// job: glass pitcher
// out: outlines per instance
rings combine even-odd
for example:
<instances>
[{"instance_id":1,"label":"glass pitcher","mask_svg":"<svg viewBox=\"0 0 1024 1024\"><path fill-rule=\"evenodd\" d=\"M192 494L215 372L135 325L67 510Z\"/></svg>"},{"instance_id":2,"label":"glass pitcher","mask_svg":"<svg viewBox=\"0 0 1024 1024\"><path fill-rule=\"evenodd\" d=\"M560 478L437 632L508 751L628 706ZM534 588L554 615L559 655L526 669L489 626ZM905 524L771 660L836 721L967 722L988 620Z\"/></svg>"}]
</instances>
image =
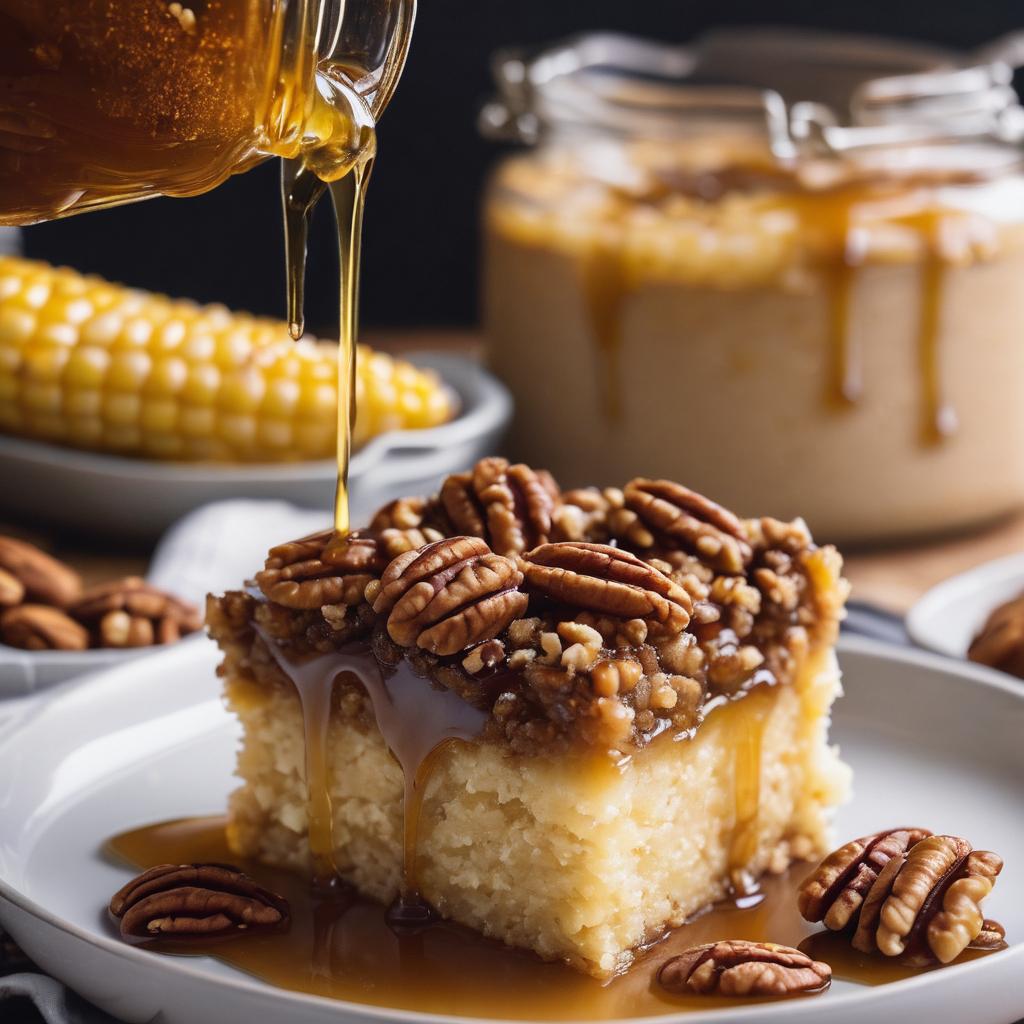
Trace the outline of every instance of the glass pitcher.
<instances>
[{"instance_id":1,"label":"glass pitcher","mask_svg":"<svg viewBox=\"0 0 1024 1024\"><path fill-rule=\"evenodd\" d=\"M0 0L0 224L25 224L160 195L185 196L204 192L271 155L293 158L327 145L338 177L348 169L338 154L361 145L360 123L373 123L389 100L405 61L415 13L414 0ZM337 117L338 98L341 93L353 117Z\"/></svg>"}]
</instances>

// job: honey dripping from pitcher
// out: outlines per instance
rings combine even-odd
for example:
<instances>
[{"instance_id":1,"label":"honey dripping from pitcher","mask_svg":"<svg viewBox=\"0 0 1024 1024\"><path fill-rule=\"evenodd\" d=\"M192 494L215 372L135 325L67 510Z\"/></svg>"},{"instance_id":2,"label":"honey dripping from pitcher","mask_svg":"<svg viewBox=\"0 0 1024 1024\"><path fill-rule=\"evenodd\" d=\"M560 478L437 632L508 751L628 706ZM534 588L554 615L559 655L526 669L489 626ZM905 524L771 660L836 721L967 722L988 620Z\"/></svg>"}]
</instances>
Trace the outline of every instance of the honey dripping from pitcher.
<instances>
[{"instance_id":1,"label":"honey dripping from pitcher","mask_svg":"<svg viewBox=\"0 0 1024 1024\"><path fill-rule=\"evenodd\" d=\"M337 485L333 525L340 537L351 529L347 482L355 411L356 349L361 239L366 192L376 153L374 118L338 69L318 75L318 88L306 118L307 139L299 156L282 162L281 190L285 229L289 333L297 340L304 332L303 303L308 231L313 211L327 189L331 193L339 240L339 341L337 395Z\"/></svg>"}]
</instances>

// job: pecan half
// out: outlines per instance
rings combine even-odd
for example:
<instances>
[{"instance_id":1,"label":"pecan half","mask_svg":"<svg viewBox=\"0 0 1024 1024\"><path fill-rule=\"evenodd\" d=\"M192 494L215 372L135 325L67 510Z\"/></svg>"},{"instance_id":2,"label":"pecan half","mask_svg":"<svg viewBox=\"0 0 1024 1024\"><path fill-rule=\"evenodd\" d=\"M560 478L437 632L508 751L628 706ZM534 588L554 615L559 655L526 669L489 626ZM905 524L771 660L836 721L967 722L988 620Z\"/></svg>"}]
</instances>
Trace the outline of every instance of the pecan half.
<instances>
[{"instance_id":1,"label":"pecan half","mask_svg":"<svg viewBox=\"0 0 1024 1024\"><path fill-rule=\"evenodd\" d=\"M23 584L16 576L4 569L0 569L0 608L12 607L21 603L25 596L25 588Z\"/></svg>"},{"instance_id":2,"label":"pecan half","mask_svg":"<svg viewBox=\"0 0 1024 1024\"><path fill-rule=\"evenodd\" d=\"M658 980L662 987L675 994L716 994L728 996L781 996L824 992L831 983L832 971L828 964L814 960L797 949L772 943L763 943L740 940L726 940L694 947L666 961L658 971Z\"/></svg>"},{"instance_id":3,"label":"pecan half","mask_svg":"<svg viewBox=\"0 0 1024 1024\"><path fill-rule=\"evenodd\" d=\"M660 548L689 551L720 572L742 573L753 556L741 522L733 513L700 494L672 481L637 478L627 484L623 491L625 506L650 533L650 538L632 532L642 546L651 546L641 542L650 539Z\"/></svg>"},{"instance_id":4,"label":"pecan half","mask_svg":"<svg viewBox=\"0 0 1024 1024\"><path fill-rule=\"evenodd\" d=\"M334 547L335 557L330 560L324 554L335 537L335 531L331 529L273 547L269 552L264 569L256 574L255 580L260 590L271 602L295 609L318 609L326 605L355 604L360 601L366 586L382 568L375 541L364 542L360 532L349 535L343 548Z\"/></svg>"},{"instance_id":5,"label":"pecan half","mask_svg":"<svg viewBox=\"0 0 1024 1024\"><path fill-rule=\"evenodd\" d=\"M85 628L59 609L45 605L23 604L6 610L0 617L0 640L10 646L28 650L86 650L89 645L89 634Z\"/></svg>"},{"instance_id":6,"label":"pecan half","mask_svg":"<svg viewBox=\"0 0 1024 1024\"><path fill-rule=\"evenodd\" d=\"M150 585L138 577L127 577L98 585L87 590L69 609L69 614L95 630L100 644L105 647L136 647L173 642L202 628L202 618L197 608L188 602Z\"/></svg>"},{"instance_id":7,"label":"pecan half","mask_svg":"<svg viewBox=\"0 0 1024 1024\"><path fill-rule=\"evenodd\" d=\"M805 919L812 922L822 921L830 930L841 931L857 916L868 892L892 857L902 857L910 847L931 834L928 830L915 828L889 830L851 841L828 855L813 873L804 880L798 893L798 909Z\"/></svg>"},{"instance_id":8,"label":"pecan half","mask_svg":"<svg viewBox=\"0 0 1024 1024\"><path fill-rule=\"evenodd\" d=\"M983 949L996 941L994 934L999 925L984 920L979 904L992 889L1003 860L989 851L973 851L970 843L961 837L932 835L921 830L896 830L853 842L832 854L801 888L800 911L808 920L822 920L833 930L852 928L851 944L859 951L901 957L911 962L949 963L980 938ZM831 914L831 898L841 910Z\"/></svg>"},{"instance_id":9,"label":"pecan half","mask_svg":"<svg viewBox=\"0 0 1024 1024\"><path fill-rule=\"evenodd\" d=\"M110 900L109 913L120 922L121 937L146 939L159 938L219 938L235 934L283 927L289 920L289 906L285 899L260 886L248 876L232 866L215 864L193 864L189 865L160 865L145 872L127 884Z\"/></svg>"},{"instance_id":10,"label":"pecan half","mask_svg":"<svg viewBox=\"0 0 1024 1024\"><path fill-rule=\"evenodd\" d=\"M417 646L439 656L453 655L496 636L525 611L529 599L518 588L524 577L513 560L492 552L484 540L473 537L455 537L441 540L399 556L391 562L381 578L379 590L368 590L375 613L387 616L387 631L395 643L408 647Z\"/></svg>"},{"instance_id":11,"label":"pecan half","mask_svg":"<svg viewBox=\"0 0 1024 1024\"><path fill-rule=\"evenodd\" d=\"M68 566L52 557L33 545L10 537L0 536L0 568L21 582L28 599L63 608L75 601L81 592L81 580L77 573Z\"/></svg>"},{"instance_id":12,"label":"pecan half","mask_svg":"<svg viewBox=\"0 0 1024 1024\"><path fill-rule=\"evenodd\" d=\"M653 628L667 634L681 633L688 624L692 607L690 595L661 571L626 551L605 545L582 542L558 542L542 545L527 553L520 561L528 589L558 603L624 619L643 619Z\"/></svg>"},{"instance_id":13,"label":"pecan half","mask_svg":"<svg viewBox=\"0 0 1024 1024\"><path fill-rule=\"evenodd\" d=\"M360 604L368 584L379 577L390 561L400 554L423 546L439 538L441 534L426 528L412 527L405 529L387 528L355 531L343 536L329 530L277 546L270 551L263 570L256 575L256 583L267 598L277 604L302 610L319 609L325 606Z\"/></svg>"},{"instance_id":14,"label":"pecan half","mask_svg":"<svg viewBox=\"0 0 1024 1024\"><path fill-rule=\"evenodd\" d=\"M549 539L552 528L552 516L558 501L558 489L550 475L544 471L536 471L524 464L510 464L504 458L490 457L479 461L470 472L450 475L442 484L439 501L454 533L486 539L494 552L505 556L518 554Z\"/></svg>"},{"instance_id":15,"label":"pecan half","mask_svg":"<svg viewBox=\"0 0 1024 1024\"><path fill-rule=\"evenodd\" d=\"M396 499L386 504L377 511L370 522L370 531L380 531L386 529L397 529L402 530L417 529L424 523L427 506L427 501L422 498L409 497Z\"/></svg>"},{"instance_id":16,"label":"pecan half","mask_svg":"<svg viewBox=\"0 0 1024 1024\"><path fill-rule=\"evenodd\" d=\"M973 661L1024 678L1024 594L998 607L991 613L980 632L973 639L968 650L968 658Z\"/></svg>"}]
</instances>

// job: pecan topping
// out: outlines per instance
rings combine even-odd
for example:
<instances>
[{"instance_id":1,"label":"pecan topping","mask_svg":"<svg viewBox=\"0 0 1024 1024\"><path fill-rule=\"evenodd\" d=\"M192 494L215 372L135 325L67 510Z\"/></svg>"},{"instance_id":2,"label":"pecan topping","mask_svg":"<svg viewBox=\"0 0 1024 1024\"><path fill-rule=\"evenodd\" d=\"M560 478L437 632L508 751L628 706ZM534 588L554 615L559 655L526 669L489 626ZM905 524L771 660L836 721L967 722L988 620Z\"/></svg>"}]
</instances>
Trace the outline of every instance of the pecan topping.
<instances>
[{"instance_id":1,"label":"pecan topping","mask_svg":"<svg viewBox=\"0 0 1024 1024\"><path fill-rule=\"evenodd\" d=\"M990 615L981 631L974 637L968 650L968 659L995 668L1024 679L1024 595L996 608Z\"/></svg>"},{"instance_id":2,"label":"pecan topping","mask_svg":"<svg viewBox=\"0 0 1024 1024\"><path fill-rule=\"evenodd\" d=\"M427 508L427 501L422 498L398 498L385 505L376 512L370 524L370 531L381 531L385 529L395 529L404 530L417 529L423 524Z\"/></svg>"},{"instance_id":3,"label":"pecan topping","mask_svg":"<svg viewBox=\"0 0 1024 1024\"><path fill-rule=\"evenodd\" d=\"M669 550L678 549L689 551L717 570L728 573L742 573L753 556L741 521L731 512L707 498L679 484L670 481L639 478L630 482L624 489L625 506L650 533L633 531L634 542L643 547L650 546L649 541Z\"/></svg>"},{"instance_id":4,"label":"pecan topping","mask_svg":"<svg viewBox=\"0 0 1024 1024\"><path fill-rule=\"evenodd\" d=\"M85 650L89 645L89 635L86 629L59 609L43 605L23 604L6 610L0 617L0 640L9 646L30 650Z\"/></svg>"},{"instance_id":5,"label":"pecan topping","mask_svg":"<svg viewBox=\"0 0 1024 1024\"><path fill-rule=\"evenodd\" d=\"M491 457L480 460L470 472L450 475L441 486L439 501L454 532L487 540L493 552L508 556L518 554L549 539L552 528L552 516L558 501L558 489L550 475L544 471L536 471L524 464L510 465L505 459Z\"/></svg>"},{"instance_id":6,"label":"pecan topping","mask_svg":"<svg viewBox=\"0 0 1024 1024\"><path fill-rule=\"evenodd\" d=\"M17 577L4 569L0 569L0 608L12 607L21 603L25 596L25 587Z\"/></svg>"},{"instance_id":7,"label":"pecan topping","mask_svg":"<svg viewBox=\"0 0 1024 1024\"><path fill-rule=\"evenodd\" d=\"M70 567L48 555L33 545L10 537L0 536L0 568L20 582L28 599L62 608L70 604L78 597L81 590L81 579Z\"/></svg>"},{"instance_id":8,"label":"pecan topping","mask_svg":"<svg viewBox=\"0 0 1024 1024\"><path fill-rule=\"evenodd\" d=\"M830 986L832 973L830 966L814 960L797 949L772 943L763 943L740 940L726 940L694 947L666 961L658 972L659 983L667 990L676 994L716 994L728 996L780 996L822 992Z\"/></svg>"},{"instance_id":9,"label":"pecan topping","mask_svg":"<svg viewBox=\"0 0 1024 1024\"><path fill-rule=\"evenodd\" d=\"M689 594L661 571L626 551L608 546L582 542L560 542L542 545L528 553L520 560L528 588L558 603L624 619L640 619L667 634L682 632L688 624L692 606Z\"/></svg>"},{"instance_id":10,"label":"pecan topping","mask_svg":"<svg viewBox=\"0 0 1024 1024\"><path fill-rule=\"evenodd\" d=\"M416 527L404 528L386 527L380 529L355 531L342 537L330 529L271 549L263 571L256 574L257 585L269 600L284 606L297 609L320 609L326 606L360 604L368 584L378 578L390 561L400 554L423 546L441 537L435 530Z\"/></svg>"},{"instance_id":11,"label":"pecan topping","mask_svg":"<svg viewBox=\"0 0 1024 1024\"><path fill-rule=\"evenodd\" d=\"M483 540L475 537L455 537L434 542L419 550L410 551L395 558L381 577L379 589L367 591L376 613L387 616L387 631L395 643L408 647L417 646L436 655L453 655L495 637L526 610L528 598L518 588L524 577L512 559L493 553Z\"/></svg>"},{"instance_id":12,"label":"pecan topping","mask_svg":"<svg viewBox=\"0 0 1024 1024\"><path fill-rule=\"evenodd\" d=\"M216 938L248 932L283 927L289 919L289 907L285 899L263 888L238 869L226 865L211 864L163 865L152 868L131 881L111 899L109 913L120 922L120 931L123 938Z\"/></svg>"},{"instance_id":13,"label":"pecan topping","mask_svg":"<svg viewBox=\"0 0 1024 1024\"><path fill-rule=\"evenodd\" d=\"M318 609L326 605L358 604L366 586L383 568L375 540L357 532L346 536L344 545L329 545L336 537L333 528L270 549L264 570L256 574L255 580L260 590L271 602L295 609Z\"/></svg>"},{"instance_id":14,"label":"pecan topping","mask_svg":"<svg viewBox=\"0 0 1024 1024\"><path fill-rule=\"evenodd\" d=\"M69 608L69 612L78 620L96 629L101 645L107 647L134 647L173 642L202 628L202 619L198 610L190 603L148 584L139 577L128 577L95 586L88 590Z\"/></svg>"},{"instance_id":15,"label":"pecan topping","mask_svg":"<svg viewBox=\"0 0 1024 1024\"><path fill-rule=\"evenodd\" d=\"M834 931L852 927L852 946L862 952L904 957L912 961L949 963L979 938L983 945L995 942L995 933L999 926L984 920L979 904L992 889L1003 860L988 851L973 851L968 840L951 836L936 836L919 829L903 829L855 841L830 855L801 888L799 907L807 920L822 920Z\"/></svg>"}]
</instances>

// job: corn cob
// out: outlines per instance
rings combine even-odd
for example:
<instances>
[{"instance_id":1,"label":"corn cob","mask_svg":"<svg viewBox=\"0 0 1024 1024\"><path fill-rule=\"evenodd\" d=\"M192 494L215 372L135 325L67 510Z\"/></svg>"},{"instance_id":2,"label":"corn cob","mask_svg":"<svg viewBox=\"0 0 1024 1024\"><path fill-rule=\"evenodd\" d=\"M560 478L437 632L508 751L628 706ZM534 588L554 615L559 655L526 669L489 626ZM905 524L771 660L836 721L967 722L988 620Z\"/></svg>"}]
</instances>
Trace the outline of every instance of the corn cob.
<instances>
[{"instance_id":1,"label":"corn cob","mask_svg":"<svg viewBox=\"0 0 1024 1024\"><path fill-rule=\"evenodd\" d=\"M337 392L337 346L308 337L293 343L283 323L134 290L38 262L0 256L0 431L105 452L169 460L271 462L334 457ZM425 428L447 421L453 413L452 398L434 374L360 345L357 357L357 421L352 442L356 447L386 430Z\"/></svg>"}]
</instances>

